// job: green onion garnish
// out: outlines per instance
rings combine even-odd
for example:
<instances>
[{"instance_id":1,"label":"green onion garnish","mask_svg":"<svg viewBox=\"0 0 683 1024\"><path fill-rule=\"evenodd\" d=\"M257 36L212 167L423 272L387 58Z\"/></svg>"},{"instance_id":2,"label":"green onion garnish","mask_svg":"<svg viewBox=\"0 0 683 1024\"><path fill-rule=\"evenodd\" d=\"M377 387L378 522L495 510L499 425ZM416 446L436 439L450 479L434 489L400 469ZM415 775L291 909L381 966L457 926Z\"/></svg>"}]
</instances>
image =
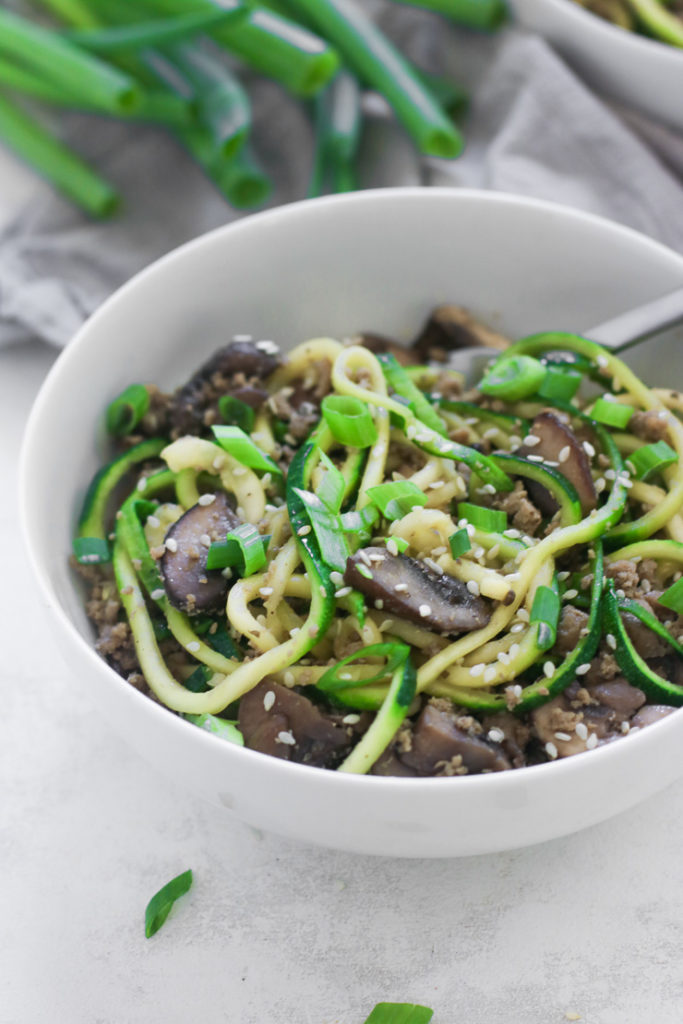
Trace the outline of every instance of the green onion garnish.
<instances>
[{"instance_id":1,"label":"green onion garnish","mask_svg":"<svg viewBox=\"0 0 683 1024\"><path fill-rule=\"evenodd\" d=\"M376 356L380 363L389 388L400 398L407 402L409 407L418 419L428 427L445 437L447 433L444 421L440 417L429 400L414 383L404 368L391 353L381 353Z\"/></svg>"},{"instance_id":2,"label":"green onion garnish","mask_svg":"<svg viewBox=\"0 0 683 1024\"><path fill-rule=\"evenodd\" d=\"M374 486L367 489L366 493L372 503L377 506L384 517L390 520L400 519L412 510L414 506L424 506L427 501L427 497L417 485L409 481L395 481Z\"/></svg>"},{"instance_id":3,"label":"green onion garnish","mask_svg":"<svg viewBox=\"0 0 683 1024\"><path fill-rule=\"evenodd\" d=\"M72 543L73 551L78 562L84 564L91 563L98 564L110 561L110 552L108 540L102 538L83 536L74 538Z\"/></svg>"},{"instance_id":4,"label":"green onion garnish","mask_svg":"<svg viewBox=\"0 0 683 1024\"><path fill-rule=\"evenodd\" d=\"M109 433L115 436L120 437L130 434L144 416L149 408L150 400L148 389L144 385L134 384L125 389L120 395L109 404L106 411L106 426Z\"/></svg>"},{"instance_id":5,"label":"green onion garnish","mask_svg":"<svg viewBox=\"0 0 683 1024\"><path fill-rule=\"evenodd\" d=\"M549 401L562 401L567 402L571 400L579 389L581 382L581 374L571 369L551 365L547 367L545 376L538 390L538 396Z\"/></svg>"},{"instance_id":6,"label":"green onion garnish","mask_svg":"<svg viewBox=\"0 0 683 1024\"><path fill-rule=\"evenodd\" d=\"M252 524L244 523L227 533L225 541L212 543L208 551L206 564L207 570L222 569L228 567L234 567L241 577L248 577L259 571L266 563L266 548L265 539Z\"/></svg>"},{"instance_id":7,"label":"green onion garnish","mask_svg":"<svg viewBox=\"0 0 683 1024\"><path fill-rule=\"evenodd\" d=\"M379 1003L374 1008L364 1024L429 1024L433 1016L433 1010L419 1004L397 1003Z\"/></svg>"},{"instance_id":8,"label":"green onion garnish","mask_svg":"<svg viewBox=\"0 0 683 1024\"><path fill-rule=\"evenodd\" d=\"M235 723L231 722L212 714L206 713L197 715L189 714L182 715L186 720L210 733L239 746L244 746L244 739L242 734Z\"/></svg>"},{"instance_id":9,"label":"green onion garnish","mask_svg":"<svg viewBox=\"0 0 683 1024\"><path fill-rule=\"evenodd\" d=\"M174 903L191 888L193 880L192 870L187 870L170 881L157 892L148 903L145 913L145 935L148 939L157 932L164 923Z\"/></svg>"},{"instance_id":10,"label":"green onion garnish","mask_svg":"<svg viewBox=\"0 0 683 1024\"><path fill-rule=\"evenodd\" d=\"M500 26L507 16L507 9L504 0L400 0L404 2L442 14L456 22L474 28L485 30L492 30Z\"/></svg>"},{"instance_id":11,"label":"green onion garnish","mask_svg":"<svg viewBox=\"0 0 683 1024\"><path fill-rule=\"evenodd\" d=\"M336 513L340 511L341 506L346 487L346 482L343 475L322 450L319 455L320 463L325 469L320 483L317 489L318 496L321 500L332 512Z\"/></svg>"},{"instance_id":12,"label":"green onion garnish","mask_svg":"<svg viewBox=\"0 0 683 1024\"><path fill-rule=\"evenodd\" d=\"M269 472L277 477L282 477L282 470L272 459L259 449L252 439L239 427L234 425L216 425L211 428L215 438L219 445L243 465L257 472L264 473Z\"/></svg>"},{"instance_id":13,"label":"green onion garnish","mask_svg":"<svg viewBox=\"0 0 683 1024\"><path fill-rule=\"evenodd\" d=\"M207 692L210 688L208 681L212 674L211 670L205 664L199 664L187 678L182 681L186 689L194 693L200 693Z\"/></svg>"},{"instance_id":14,"label":"green onion garnish","mask_svg":"<svg viewBox=\"0 0 683 1024\"><path fill-rule=\"evenodd\" d=\"M449 543L452 555L456 559L466 552L471 549L471 543L467 528L462 528L453 533L449 538Z\"/></svg>"},{"instance_id":15,"label":"green onion garnish","mask_svg":"<svg viewBox=\"0 0 683 1024\"><path fill-rule=\"evenodd\" d=\"M558 592L550 587L541 584L536 591L530 616L530 622L537 622L541 624L537 641L542 650L546 650L553 646L556 640L557 627L560 611L560 600Z\"/></svg>"},{"instance_id":16,"label":"green onion garnish","mask_svg":"<svg viewBox=\"0 0 683 1024\"><path fill-rule=\"evenodd\" d=\"M96 29L85 29L69 31L66 36L71 42L88 50L106 54L141 49L151 46L158 46L175 41L189 38L215 25L241 19L242 15L239 8L222 10L218 7L207 6L206 10L199 9L180 16Z\"/></svg>"},{"instance_id":17,"label":"green onion garnish","mask_svg":"<svg viewBox=\"0 0 683 1024\"><path fill-rule=\"evenodd\" d=\"M367 542L372 535L373 529L380 516L379 510L373 505L369 505L360 510L354 509L340 515L343 532L352 536L356 546L361 546ZM399 538L395 538L398 544L403 541Z\"/></svg>"},{"instance_id":18,"label":"green onion garnish","mask_svg":"<svg viewBox=\"0 0 683 1024\"><path fill-rule=\"evenodd\" d=\"M410 647L406 644L395 642L390 642L366 646L358 650L327 670L320 678L316 684L317 688L324 692L332 692L349 688L350 685L364 687L384 679L393 674L406 660L410 653ZM351 683L344 669L358 660L375 657L386 658L386 664L377 667L377 673Z\"/></svg>"},{"instance_id":19,"label":"green onion garnish","mask_svg":"<svg viewBox=\"0 0 683 1024\"><path fill-rule=\"evenodd\" d=\"M658 599L659 604L674 611L677 614L683 614L683 577L667 588Z\"/></svg>"},{"instance_id":20,"label":"green onion garnish","mask_svg":"<svg viewBox=\"0 0 683 1024\"><path fill-rule=\"evenodd\" d=\"M248 434L253 428L255 417L255 411L250 405L231 395L224 395L219 398L218 405L219 411L224 423L237 426L242 430Z\"/></svg>"},{"instance_id":21,"label":"green onion garnish","mask_svg":"<svg viewBox=\"0 0 683 1024\"><path fill-rule=\"evenodd\" d=\"M372 416L366 404L356 397L339 395L328 395L322 401L321 412L335 439L340 443L350 447L365 448L374 444L378 436Z\"/></svg>"},{"instance_id":22,"label":"green onion garnish","mask_svg":"<svg viewBox=\"0 0 683 1024\"><path fill-rule=\"evenodd\" d=\"M384 538L385 543L395 549L398 554L404 553L408 548L410 546L408 541L401 537L395 536Z\"/></svg>"},{"instance_id":23,"label":"green onion garnish","mask_svg":"<svg viewBox=\"0 0 683 1024\"><path fill-rule=\"evenodd\" d=\"M546 375L546 369L541 362L533 357L523 355L517 356L500 358L486 373L479 385L479 390L487 395L511 402L517 401L536 393Z\"/></svg>"},{"instance_id":24,"label":"green onion garnish","mask_svg":"<svg viewBox=\"0 0 683 1024\"><path fill-rule=\"evenodd\" d=\"M637 479L645 481L670 465L678 461L678 454L665 441L661 440L654 443L643 446L630 454L628 458L634 468L634 474Z\"/></svg>"},{"instance_id":25,"label":"green onion garnish","mask_svg":"<svg viewBox=\"0 0 683 1024\"><path fill-rule=\"evenodd\" d=\"M340 572L345 572L349 552L339 515L331 511L318 496L310 492L298 488L294 488L296 494L304 504L310 525L314 532L319 546L322 559L326 565Z\"/></svg>"},{"instance_id":26,"label":"green onion garnish","mask_svg":"<svg viewBox=\"0 0 683 1024\"><path fill-rule=\"evenodd\" d=\"M507 515L504 511L476 505L466 502L458 502L458 517L464 518L475 527L486 532L495 533L502 533L507 527Z\"/></svg>"},{"instance_id":27,"label":"green onion garnish","mask_svg":"<svg viewBox=\"0 0 683 1024\"><path fill-rule=\"evenodd\" d=\"M623 429L627 426L636 409L633 406L613 401L609 401L603 398L598 398L594 404L588 415L594 420L607 426Z\"/></svg>"}]
</instances>

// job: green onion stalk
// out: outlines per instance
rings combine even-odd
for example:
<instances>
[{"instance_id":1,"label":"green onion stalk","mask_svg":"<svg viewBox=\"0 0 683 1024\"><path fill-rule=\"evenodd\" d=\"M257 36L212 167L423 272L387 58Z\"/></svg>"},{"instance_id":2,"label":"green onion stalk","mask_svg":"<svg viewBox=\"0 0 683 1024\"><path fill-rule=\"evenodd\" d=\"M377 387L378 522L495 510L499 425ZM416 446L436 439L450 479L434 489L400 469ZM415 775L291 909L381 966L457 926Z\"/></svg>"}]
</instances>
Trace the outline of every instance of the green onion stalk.
<instances>
[{"instance_id":1,"label":"green onion stalk","mask_svg":"<svg viewBox=\"0 0 683 1024\"><path fill-rule=\"evenodd\" d=\"M495 30L503 23L507 16L507 9L504 0L398 0L401 2L427 9L446 16L454 21L469 27L486 30Z\"/></svg>"}]
</instances>

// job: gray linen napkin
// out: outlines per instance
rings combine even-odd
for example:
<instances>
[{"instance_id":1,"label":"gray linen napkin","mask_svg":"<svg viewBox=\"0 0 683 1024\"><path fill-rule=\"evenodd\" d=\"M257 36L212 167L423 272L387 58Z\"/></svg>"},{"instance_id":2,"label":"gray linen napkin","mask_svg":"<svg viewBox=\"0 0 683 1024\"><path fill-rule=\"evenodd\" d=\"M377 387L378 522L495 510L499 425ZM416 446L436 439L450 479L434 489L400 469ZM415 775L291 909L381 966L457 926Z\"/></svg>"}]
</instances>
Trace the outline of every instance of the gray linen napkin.
<instances>
[{"instance_id":1,"label":"gray linen napkin","mask_svg":"<svg viewBox=\"0 0 683 1024\"><path fill-rule=\"evenodd\" d=\"M542 40L512 28L490 37L446 26L443 20L423 11L377 3L376 7L383 28L421 65L452 76L470 89L473 103L465 125L467 149L458 161L420 161L399 130L389 123L378 123L363 145L361 184L368 187L423 183L489 188L553 200L613 218L683 252L683 139L630 113L617 112L591 93ZM188 239L243 215L227 206L191 160L160 130L73 114L68 121L68 137L123 193L126 208L116 220L103 224L87 221L41 182L0 234L0 346L34 336L64 346L83 321L115 288L147 263ZM312 148L311 128L302 106L275 85L259 78L252 83L257 151L276 185L268 206L288 202L305 196Z\"/></svg>"}]
</instances>

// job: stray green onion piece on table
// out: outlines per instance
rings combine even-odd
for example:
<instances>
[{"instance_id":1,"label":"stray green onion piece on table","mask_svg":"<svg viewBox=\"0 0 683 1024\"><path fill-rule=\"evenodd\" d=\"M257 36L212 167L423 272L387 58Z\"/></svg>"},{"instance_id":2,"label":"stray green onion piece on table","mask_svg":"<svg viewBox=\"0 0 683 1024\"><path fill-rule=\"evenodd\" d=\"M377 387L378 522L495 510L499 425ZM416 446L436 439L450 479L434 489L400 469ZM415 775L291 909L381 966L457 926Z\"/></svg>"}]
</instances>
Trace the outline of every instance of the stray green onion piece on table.
<instances>
[{"instance_id":1,"label":"stray green onion piece on table","mask_svg":"<svg viewBox=\"0 0 683 1024\"><path fill-rule=\"evenodd\" d=\"M191 869L178 875L160 889L148 903L145 913L145 937L150 938L160 929L166 920L174 904L180 897L188 892L193 882L193 877Z\"/></svg>"}]
</instances>

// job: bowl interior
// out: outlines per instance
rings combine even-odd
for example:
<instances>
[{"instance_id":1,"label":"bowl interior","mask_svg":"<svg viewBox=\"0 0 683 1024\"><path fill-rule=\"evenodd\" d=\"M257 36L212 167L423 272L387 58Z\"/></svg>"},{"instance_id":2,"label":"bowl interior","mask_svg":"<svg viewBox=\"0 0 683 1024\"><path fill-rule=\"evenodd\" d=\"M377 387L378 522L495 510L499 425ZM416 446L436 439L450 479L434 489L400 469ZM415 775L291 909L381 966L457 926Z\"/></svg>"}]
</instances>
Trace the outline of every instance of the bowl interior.
<instances>
[{"instance_id":1,"label":"bowl interior","mask_svg":"<svg viewBox=\"0 0 683 1024\"><path fill-rule=\"evenodd\" d=\"M92 633L82 607L80 590L67 564L72 532L87 482L107 451L101 419L106 403L126 385L137 380L173 389L212 351L238 333L273 339L285 348L304 339L324 335L344 337L364 328L409 341L433 305L446 300L464 304L486 321L515 337L545 329L581 331L683 283L683 258L633 232L597 218L539 202L496 194L449 190L396 189L306 202L255 216L205 236L161 260L127 284L92 317L57 362L36 403L27 431L23 455L22 499L25 530L34 567L61 628L73 634L75 628L89 647ZM658 341L655 349L635 351L631 360L652 382L683 383L678 354L683 335L678 329ZM174 738L187 746L213 739L180 724ZM127 684L99 662L103 686L129 691ZM174 718L148 701L161 730Z\"/></svg>"}]
</instances>

